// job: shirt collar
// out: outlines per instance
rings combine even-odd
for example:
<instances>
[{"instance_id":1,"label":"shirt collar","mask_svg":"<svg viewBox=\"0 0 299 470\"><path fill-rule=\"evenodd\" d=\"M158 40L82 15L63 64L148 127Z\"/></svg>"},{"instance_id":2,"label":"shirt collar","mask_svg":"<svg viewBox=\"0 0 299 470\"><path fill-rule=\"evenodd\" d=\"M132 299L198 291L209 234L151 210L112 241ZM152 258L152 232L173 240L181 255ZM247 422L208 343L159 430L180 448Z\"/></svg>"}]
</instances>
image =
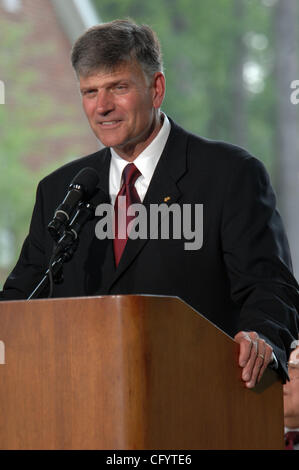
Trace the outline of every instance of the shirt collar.
<instances>
[{"instance_id":1,"label":"shirt collar","mask_svg":"<svg viewBox=\"0 0 299 470\"><path fill-rule=\"evenodd\" d=\"M285 426L284 429L284 433L286 434L287 432L298 431L299 433L299 427L293 428L289 428Z\"/></svg>"},{"instance_id":2,"label":"shirt collar","mask_svg":"<svg viewBox=\"0 0 299 470\"><path fill-rule=\"evenodd\" d=\"M134 161L134 163L141 173L145 182L149 183L162 153L169 135L171 127L170 123L166 115L162 113L163 118L163 123L159 132L153 140L141 153ZM128 163L127 161L122 158L110 147L111 155L111 169L113 169L114 177L119 188L121 184L121 178L123 170Z\"/></svg>"}]
</instances>

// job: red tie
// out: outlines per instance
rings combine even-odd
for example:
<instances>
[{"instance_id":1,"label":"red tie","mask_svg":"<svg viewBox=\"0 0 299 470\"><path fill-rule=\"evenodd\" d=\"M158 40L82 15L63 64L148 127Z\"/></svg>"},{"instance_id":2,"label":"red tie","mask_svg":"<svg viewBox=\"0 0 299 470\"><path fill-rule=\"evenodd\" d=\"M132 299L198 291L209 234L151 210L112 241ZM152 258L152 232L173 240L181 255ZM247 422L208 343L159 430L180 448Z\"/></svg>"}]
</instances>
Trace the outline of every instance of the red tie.
<instances>
[{"instance_id":1,"label":"red tie","mask_svg":"<svg viewBox=\"0 0 299 470\"><path fill-rule=\"evenodd\" d=\"M290 431L285 434L285 449L289 450L293 450L294 449L294 445L299 443L299 431Z\"/></svg>"},{"instance_id":2,"label":"red tie","mask_svg":"<svg viewBox=\"0 0 299 470\"><path fill-rule=\"evenodd\" d=\"M139 196L134 185L136 180L142 174L132 162L124 168L122 177L123 181L123 184L116 198L114 209L115 209L115 226L114 247L115 263L117 268L128 238L127 229L129 222L134 219L134 216L127 216L127 208L132 204L141 203ZM123 196L122 200L119 196Z\"/></svg>"}]
</instances>

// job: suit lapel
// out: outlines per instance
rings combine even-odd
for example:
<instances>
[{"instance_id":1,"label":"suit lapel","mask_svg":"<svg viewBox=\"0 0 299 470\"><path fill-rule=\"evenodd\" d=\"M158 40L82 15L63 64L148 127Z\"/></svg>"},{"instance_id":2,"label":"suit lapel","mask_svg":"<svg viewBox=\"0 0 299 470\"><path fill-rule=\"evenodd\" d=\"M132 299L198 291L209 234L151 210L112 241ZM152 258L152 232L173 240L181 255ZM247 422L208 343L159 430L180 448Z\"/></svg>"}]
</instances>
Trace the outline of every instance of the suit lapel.
<instances>
[{"instance_id":1,"label":"suit lapel","mask_svg":"<svg viewBox=\"0 0 299 470\"><path fill-rule=\"evenodd\" d=\"M181 193L178 184L179 180L186 171L187 164L186 159L187 135L185 132L171 121L171 131L167 142L163 152L154 173L149 187L143 202L149 215L150 204L155 204L159 205L163 203L170 205L179 200ZM122 257L109 286L109 290L120 276L127 270L129 266L144 247L148 243L148 239L144 240L139 238L135 240L129 238L123 253Z\"/></svg>"},{"instance_id":2,"label":"suit lapel","mask_svg":"<svg viewBox=\"0 0 299 470\"><path fill-rule=\"evenodd\" d=\"M106 148L101 151L101 155L97 158L95 164L95 168L98 172L99 180L97 187L98 191L94 197L91 202L96 206L101 203L106 202L104 203L110 202L109 189L109 175L111 158L111 154L109 148Z\"/></svg>"},{"instance_id":3,"label":"suit lapel","mask_svg":"<svg viewBox=\"0 0 299 470\"><path fill-rule=\"evenodd\" d=\"M91 223L87 255L84 267L86 273L85 288L87 295L94 295L96 292L99 296L103 292L107 292L108 287L115 273L115 266L112 240L98 240L95 234L97 229L95 228L100 218L96 217ZM101 204L110 204L109 185L109 178L111 155L109 148L104 148L96 158L94 162L94 167L97 171L99 176L99 181L97 186L98 190L90 202L96 207Z\"/></svg>"}]
</instances>

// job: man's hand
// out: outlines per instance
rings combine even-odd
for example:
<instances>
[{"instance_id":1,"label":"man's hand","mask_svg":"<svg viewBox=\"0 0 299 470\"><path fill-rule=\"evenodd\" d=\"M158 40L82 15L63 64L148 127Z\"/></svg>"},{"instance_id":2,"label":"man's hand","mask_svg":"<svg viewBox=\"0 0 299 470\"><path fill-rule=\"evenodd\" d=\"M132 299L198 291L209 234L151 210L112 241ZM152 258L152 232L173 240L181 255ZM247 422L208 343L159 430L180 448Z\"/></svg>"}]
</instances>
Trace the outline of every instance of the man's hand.
<instances>
[{"instance_id":1,"label":"man's hand","mask_svg":"<svg viewBox=\"0 0 299 470\"><path fill-rule=\"evenodd\" d=\"M273 350L271 346L267 344L265 340L260 338L256 332L246 332L242 331L237 333L234 338L236 342L240 344L239 360L239 364L243 369L242 374L242 378L246 384L246 387L253 388L260 380L266 368L273 359Z\"/></svg>"}]
</instances>

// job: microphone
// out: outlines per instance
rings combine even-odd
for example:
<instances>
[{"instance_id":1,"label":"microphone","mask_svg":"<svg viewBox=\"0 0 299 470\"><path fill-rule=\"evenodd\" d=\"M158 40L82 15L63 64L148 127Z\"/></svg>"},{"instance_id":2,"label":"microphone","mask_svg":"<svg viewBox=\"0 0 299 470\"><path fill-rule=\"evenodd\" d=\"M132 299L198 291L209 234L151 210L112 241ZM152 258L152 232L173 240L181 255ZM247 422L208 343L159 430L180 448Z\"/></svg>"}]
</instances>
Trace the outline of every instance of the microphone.
<instances>
[{"instance_id":1,"label":"microphone","mask_svg":"<svg viewBox=\"0 0 299 470\"><path fill-rule=\"evenodd\" d=\"M77 248L79 240L79 234L85 224L95 216L95 207L88 203L81 202L79 205L76 213L64 233L59 240L55 247L49 263L49 267L43 278L30 295L27 300L30 300L39 296L49 284L49 298L52 298L53 288L53 283L59 283L63 281L62 270L63 263L70 261Z\"/></svg>"},{"instance_id":2,"label":"microphone","mask_svg":"<svg viewBox=\"0 0 299 470\"><path fill-rule=\"evenodd\" d=\"M56 210L53 219L48 225L48 229L53 239L56 241L60 240L61 235L60 231L63 226L68 223L74 210L80 202L87 201L95 194L97 185L99 180L99 177L97 173L94 169L88 167L83 169L77 174L69 185L68 192L65 198Z\"/></svg>"},{"instance_id":3,"label":"microphone","mask_svg":"<svg viewBox=\"0 0 299 470\"><path fill-rule=\"evenodd\" d=\"M55 258L63 252L66 256L65 262L68 260L68 253L67 253L69 249L76 249L76 245L78 242L80 232L85 224L94 217L95 212L95 208L92 204L82 202L78 206L76 213L68 226L61 237L58 241L53 253L52 257ZM74 254L71 252L71 256Z\"/></svg>"}]
</instances>

